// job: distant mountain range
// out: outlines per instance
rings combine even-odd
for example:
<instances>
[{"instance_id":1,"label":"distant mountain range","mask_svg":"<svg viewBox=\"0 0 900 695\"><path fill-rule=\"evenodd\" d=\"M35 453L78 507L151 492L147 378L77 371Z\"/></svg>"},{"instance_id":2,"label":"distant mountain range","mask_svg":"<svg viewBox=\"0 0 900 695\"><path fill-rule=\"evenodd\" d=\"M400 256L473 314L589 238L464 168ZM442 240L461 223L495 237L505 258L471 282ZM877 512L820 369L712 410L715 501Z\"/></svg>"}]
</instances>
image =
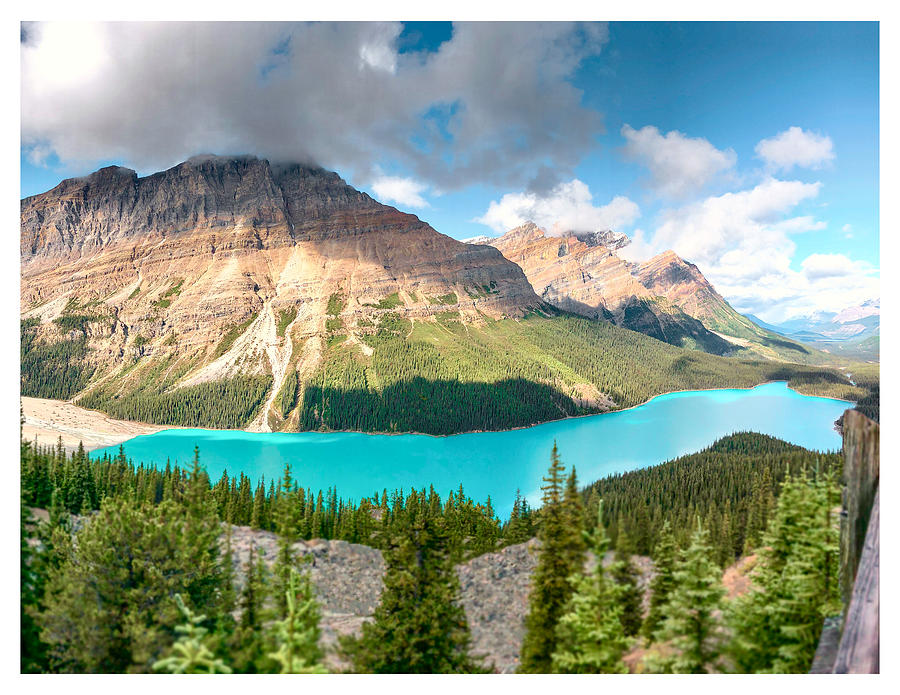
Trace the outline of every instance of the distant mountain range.
<instances>
[{"instance_id":1,"label":"distant mountain range","mask_svg":"<svg viewBox=\"0 0 900 695\"><path fill-rule=\"evenodd\" d=\"M806 343L822 351L875 362L879 359L880 337L880 299L871 299L861 304L846 308L839 312L818 312L811 315L793 318L777 324L770 324L752 315L747 316L759 326L789 338Z\"/></svg>"}]
</instances>

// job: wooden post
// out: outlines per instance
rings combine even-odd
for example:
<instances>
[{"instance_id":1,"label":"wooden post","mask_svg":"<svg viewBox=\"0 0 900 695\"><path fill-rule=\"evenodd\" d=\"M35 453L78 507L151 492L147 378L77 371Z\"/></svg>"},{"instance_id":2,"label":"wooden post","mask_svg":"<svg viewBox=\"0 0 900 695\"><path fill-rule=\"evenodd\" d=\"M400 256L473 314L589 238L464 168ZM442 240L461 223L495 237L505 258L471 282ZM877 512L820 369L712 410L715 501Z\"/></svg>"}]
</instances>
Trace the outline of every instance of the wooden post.
<instances>
[{"instance_id":1,"label":"wooden post","mask_svg":"<svg viewBox=\"0 0 900 695\"><path fill-rule=\"evenodd\" d=\"M879 593L879 498L877 491L874 503L856 577L834 666L833 673L879 673L879 620L880 616Z\"/></svg>"},{"instance_id":2,"label":"wooden post","mask_svg":"<svg viewBox=\"0 0 900 695\"><path fill-rule=\"evenodd\" d=\"M843 505L841 529L841 556L840 579L842 599L845 607L849 606L859 564L869 525L869 520L879 483L879 425L858 411L849 410L844 413L843 432L844 471Z\"/></svg>"}]
</instances>

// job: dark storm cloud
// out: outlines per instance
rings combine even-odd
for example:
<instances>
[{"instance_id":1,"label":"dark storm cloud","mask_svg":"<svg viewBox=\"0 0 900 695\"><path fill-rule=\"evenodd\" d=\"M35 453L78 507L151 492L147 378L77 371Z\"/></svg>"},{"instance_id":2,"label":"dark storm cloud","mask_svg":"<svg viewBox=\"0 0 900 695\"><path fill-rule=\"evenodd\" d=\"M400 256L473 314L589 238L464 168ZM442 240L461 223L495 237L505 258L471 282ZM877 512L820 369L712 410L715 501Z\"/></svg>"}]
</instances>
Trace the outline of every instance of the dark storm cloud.
<instances>
[{"instance_id":1,"label":"dark storm cloud","mask_svg":"<svg viewBox=\"0 0 900 695\"><path fill-rule=\"evenodd\" d=\"M279 24L265 23L128 23L124 24L22 25L22 140L35 160L54 152L65 162L83 162L116 159L143 171L168 166L199 152L254 153L274 160L312 160L330 168L353 171L356 180L369 180L396 166L440 189L452 189L477 182L547 189L569 175L602 129L601 115L581 106L581 93L569 80L584 59L598 53L608 37L606 25L486 23L455 24L451 38L433 52L397 53L402 24L394 23Z\"/></svg>"}]
</instances>

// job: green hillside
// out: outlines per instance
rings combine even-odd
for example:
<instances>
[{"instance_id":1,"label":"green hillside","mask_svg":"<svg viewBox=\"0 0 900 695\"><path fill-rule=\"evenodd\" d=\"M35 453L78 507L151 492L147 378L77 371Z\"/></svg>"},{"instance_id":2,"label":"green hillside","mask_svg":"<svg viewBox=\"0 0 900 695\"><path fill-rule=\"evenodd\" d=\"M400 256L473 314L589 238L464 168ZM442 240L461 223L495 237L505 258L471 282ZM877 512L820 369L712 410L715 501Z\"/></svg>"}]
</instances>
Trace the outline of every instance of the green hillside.
<instances>
[{"instance_id":1,"label":"green hillside","mask_svg":"<svg viewBox=\"0 0 900 695\"><path fill-rule=\"evenodd\" d=\"M758 360L726 358L672 346L642 334L568 314L545 315L533 314L522 320L486 321L481 327L461 323L454 312L447 312L435 323L382 320L375 334L362 337L373 353L366 356L359 344L337 340L329 348L319 372L305 384L300 405L300 428L373 431L414 431L439 434L481 429L490 430L522 426L563 417L634 406L658 394L670 391L727 387L750 387L769 380L786 380L803 393L851 399L864 397L866 390L851 385L844 375L834 370Z\"/></svg>"},{"instance_id":2,"label":"green hillside","mask_svg":"<svg viewBox=\"0 0 900 695\"><path fill-rule=\"evenodd\" d=\"M769 380L786 380L803 393L858 400L870 393L878 375L855 387L840 370L756 359L723 357L677 347L637 332L548 308L546 313L533 313L524 318L464 323L452 309L438 314L435 320L410 320L397 311L386 311L370 326L333 325L323 341L324 352L315 374L302 374L298 364L289 365L290 384L282 384L276 402L286 422L305 430L321 429L449 434L462 431L507 429L572 416L634 406L668 391L729 387L751 387ZM155 423L199 427L240 428L252 419L272 386L271 377L259 374L260 365L248 360L246 375L188 388L177 388L177 380L198 364L191 359L172 362L169 353L145 357L92 387L91 351L83 339L46 345L33 335L34 326L22 323L22 395L76 399L79 404L121 418Z\"/></svg>"}]
</instances>

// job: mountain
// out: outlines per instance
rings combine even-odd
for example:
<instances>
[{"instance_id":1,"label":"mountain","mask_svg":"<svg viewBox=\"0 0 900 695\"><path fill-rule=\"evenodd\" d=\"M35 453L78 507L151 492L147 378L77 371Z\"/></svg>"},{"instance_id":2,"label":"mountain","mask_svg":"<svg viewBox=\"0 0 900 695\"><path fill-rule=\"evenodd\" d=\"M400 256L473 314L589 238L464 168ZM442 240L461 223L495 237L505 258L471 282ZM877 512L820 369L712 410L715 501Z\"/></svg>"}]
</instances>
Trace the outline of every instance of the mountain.
<instances>
[{"instance_id":1,"label":"mountain","mask_svg":"<svg viewBox=\"0 0 900 695\"><path fill-rule=\"evenodd\" d=\"M354 336L371 331L378 318L394 309L422 318L452 307L466 317L518 316L541 305L519 268L490 247L469 246L440 234L416 217L381 204L347 185L338 175L310 165L276 165L254 157L196 157L166 171L142 178L129 169L108 166L84 178L65 180L53 190L21 201L22 318L40 322L39 335L50 340L62 329L74 341L81 333L92 345L88 362L113 396L147 382L188 387L240 375L272 375L277 392L293 359L312 369L319 360L325 334L352 328ZM136 362L158 370L120 370L122 365Z\"/></svg>"},{"instance_id":2,"label":"mountain","mask_svg":"<svg viewBox=\"0 0 900 695\"><path fill-rule=\"evenodd\" d=\"M731 344L707 330L702 324L666 298L644 286L634 272L634 266L618 257L614 252L630 242L626 236L608 230L584 234L549 235L534 223L528 222L490 241L507 258L522 267L536 293L549 303L562 309L593 318L608 320L620 326L643 333L674 345L699 348L715 354L724 354L735 350Z\"/></svg>"},{"instance_id":3,"label":"mountain","mask_svg":"<svg viewBox=\"0 0 900 695\"><path fill-rule=\"evenodd\" d=\"M634 405L664 391L725 386L750 386L773 378L800 379L805 388L835 394L856 394L843 376L722 358L684 350L611 324L566 313L535 294L523 270L493 246L465 244L438 233L416 217L382 204L346 184L336 173L305 164L275 164L253 157L201 156L145 178L121 167L109 167L21 201L21 386L23 395L70 400L122 419L173 425L288 431L322 429L439 433L506 428ZM709 333L668 302L651 296L608 250L623 241L621 235L605 232L566 242L579 258L597 256L596 269L637 297L603 311L618 312L626 326L644 321L663 332L677 329L696 342L711 341Z\"/></svg>"},{"instance_id":4,"label":"mountain","mask_svg":"<svg viewBox=\"0 0 900 695\"><path fill-rule=\"evenodd\" d=\"M671 344L698 349L715 354L750 353L767 358L806 362L820 361L813 351L762 329L733 309L696 267L671 251L664 252L641 264L631 263L615 253L631 242L624 234L608 231L551 235L530 221L488 242L522 267L536 293L550 304L588 317L609 320L620 326L646 334Z\"/></svg>"},{"instance_id":5,"label":"mountain","mask_svg":"<svg viewBox=\"0 0 900 695\"><path fill-rule=\"evenodd\" d=\"M821 351L868 361L875 361L879 360L880 334L880 299L871 299L860 304L848 307L839 312L816 312L806 316L795 317L776 325L766 324L756 317L749 317L758 325L790 338L810 345Z\"/></svg>"}]
</instances>

